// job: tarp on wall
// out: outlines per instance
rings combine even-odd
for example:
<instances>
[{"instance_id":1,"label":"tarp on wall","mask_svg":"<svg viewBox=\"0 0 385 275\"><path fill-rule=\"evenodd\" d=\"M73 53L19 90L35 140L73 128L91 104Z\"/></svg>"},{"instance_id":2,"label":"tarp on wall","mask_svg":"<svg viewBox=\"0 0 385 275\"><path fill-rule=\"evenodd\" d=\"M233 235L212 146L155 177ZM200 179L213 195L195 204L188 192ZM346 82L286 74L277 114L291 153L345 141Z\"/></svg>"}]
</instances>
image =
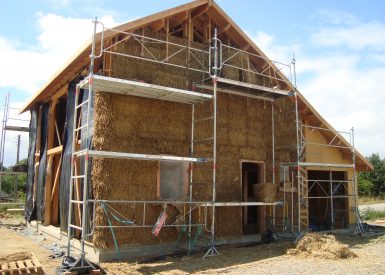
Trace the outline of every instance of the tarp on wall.
<instances>
[{"instance_id":1,"label":"tarp on wall","mask_svg":"<svg viewBox=\"0 0 385 275\"><path fill-rule=\"evenodd\" d=\"M74 119L75 100L76 84L80 81L74 80L69 85L68 90L66 119L63 144L63 157L60 180L60 224L61 230L67 232L68 228L68 220L69 198L70 187L71 169L72 147L74 123L73 119ZM84 104L77 115L77 117L82 119L81 126L86 124L88 104ZM94 97L91 98L91 107L89 121L89 138L92 139L93 127L93 102ZM79 103L88 99L88 90L81 90L79 96ZM85 149L86 130L81 131L81 149ZM82 175L84 172L84 157L81 157L79 162L80 172ZM89 169L88 178L91 179L91 161L89 158ZM91 190L91 182L89 179L88 184L88 190ZM90 192L88 197L92 197L92 193ZM81 200L83 191L81 187ZM89 218L92 214L89 210ZM73 206L76 207L75 203Z\"/></svg>"},{"instance_id":2,"label":"tarp on wall","mask_svg":"<svg viewBox=\"0 0 385 275\"><path fill-rule=\"evenodd\" d=\"M31 109L30 114L31 112L31 118L29 128L29 137L28 160L28 170L27 174L26 193L25 218L29 221L36 219L36 211L34 211L34 203L33 192L34 178L35 172L34 174L35 156L36 143L37 129L37 121L38 111L36 106L35 108Z\"/></svg>"},{"instance_id":3,"label":"tarp on wall","mask_svg":"<svg viewBox=\"0 0 385 275\"><path fill-rule=\"evenodd\" d=\"M41 116L41 124L40 129L41 127L40 135L41 135L40 158L38 172L36 192L36 216L37 220L43 222L44 220L44 207L45 207L44 203L45 189L46 171L47 149L47 138L48 118L50 103L46 103L42 105Z\"/></svg>"},{"instance_id":4,"label":"tarp on wall","mask_svg":"<svg viewBox=\"0 0 385 275\"><path fill-rule=\"evenodd\" d=\"M59 205L60 203L60 225L61 231L67 232L68 220L69 189L70 178L71 174L72 143L73 139L73 129L74 125L73 118L75 103L76 82L72 81L68 86L68 90L66 112L66 119L65 123L63 144L62 163L60 178Z\"/></svg>"}]
</instances>

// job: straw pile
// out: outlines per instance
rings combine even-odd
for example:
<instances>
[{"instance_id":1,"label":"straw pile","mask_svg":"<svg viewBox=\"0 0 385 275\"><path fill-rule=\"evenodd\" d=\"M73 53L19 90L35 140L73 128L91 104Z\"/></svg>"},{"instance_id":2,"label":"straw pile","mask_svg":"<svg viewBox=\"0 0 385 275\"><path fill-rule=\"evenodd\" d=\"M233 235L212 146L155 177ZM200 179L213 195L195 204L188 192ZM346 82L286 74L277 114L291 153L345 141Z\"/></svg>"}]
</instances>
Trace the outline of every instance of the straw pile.
<instances>
[{"instance_id":1,"label":"straw pile","mask_svg":"<svg viewBox=\"0 0 385 275\"><path fill-rule=\"evenodd\" d=\"M271 183L260 183L254 185L254 197L257 201L269 203L275 202L277 201L277 197L278 185Z\"/></svg>"},{"instance_id":2,"label":"straw pile","mask_svg":"<svg viewBox=\"0 0 385 275\"><path fill-rule=\"evenodd\" d=\"M288 250L287 254L295 256L311 257L315 257L327 259L340 259L353 258L358 256L354 252L349 249L348 245L343 244L337 240L333 235L322 235L315 233L309 233L304 236L298 243L296 248Z\"/></svg>"},{"instance_id":3,"label":"straw pile","mask_svg":"<svg viewBox=\"0 0 385 275\"><path fill-rule=\"evenodd\" d=\"M4 257L0 257L0 265L4 263L11 262L21 261L25 260L30 259L32 258L32 254L28 252L16 252L18 253L13 253L8 255ZM4 273L1 274L5 274L5 271Z\"/></svg>"}]
</instances>

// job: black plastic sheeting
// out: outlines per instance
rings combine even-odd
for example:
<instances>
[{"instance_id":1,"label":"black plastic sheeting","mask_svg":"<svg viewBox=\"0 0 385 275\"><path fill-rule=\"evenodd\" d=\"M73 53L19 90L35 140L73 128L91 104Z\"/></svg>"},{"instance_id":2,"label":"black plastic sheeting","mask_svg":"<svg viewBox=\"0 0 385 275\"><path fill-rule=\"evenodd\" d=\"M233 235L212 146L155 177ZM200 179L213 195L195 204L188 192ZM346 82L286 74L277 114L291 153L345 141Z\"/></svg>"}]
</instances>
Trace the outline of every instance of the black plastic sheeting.
<instances>
[{"instance_id":1,"label":"black plastic sheeting","mask_svg":"<svg viewBox=\"0 0 385 275\"><path fill-rule=\"evenodd\" d=\"M76 82L72 81L68 86L68 90L66 112L66 117L64 135L63 141L62 164L60 178L59 202L60 212L60 225L61 231L67 232L68 220L69 193L70 189L69 186L71 174L72 143L73 139L73 133L74 125L73 117L75 106L75 102Z\"/></svg>"},{"instance_id":2,"label":"black plastic sheeting","mask_svg":"<svg viewBox=\"0 0 385 275\"><path fill-rule=\"evenodd\" d=\"M38 112L36 108L30 110L31 118L29 128L29 137L28 160L28 170L27 174L26 193L25 217L28 222L32 220L36 219L36 211L34 211L33 188L34 183L34 179L35 151L36 147L37 127L37 120Z\"/></svg>"},{"instance_id":3,"label":"black plastic sheeting","mask_svg":"<svg viewBox=\"0 0 385 275\"><path fill-rule=\"evenodd\" d=\"M46 171L47 149L47 138L48 118L50 103L46 103L42 105L41 114L41 124L40 128L41 128L40 134L41 139L40 154L40 158L38 170L37 186L36 199L36 217L38 221L43 222L44 220L44 207L45 207L44 203L45 189Z\"/></svg>"},{"instance_id":4,"label":"black plastic sheeting","mask_svg":"<svg viewBox=\"0 0 385 275\"><path fill-rule=\"evenodd\" d=\"M78 80L70 83L68 88L68 92L66 112L66 118L64 136L63 147L62 165L60 179L60 204L60 224L61 230L67 232L68 226L69 193L70 189L71 168L72 148L73 135L74 125L73 116L75 108L75 99L76 85L79 81ZM84 104L76 116L82 118L81 125L85 125L86 124L88 104ZM89 133L89 137L92 141L93 125L93 113L94 97L91 98L89 125L90 126ZM79 103L83 102L88 99L88 90L81 90L79 96ZM80 174L84 174L84 169L85 157L80 157L79 162ZM85 149L86 131L81 131L81 149ZM88 160L89 167L88 172L88 179L91 179L91 159ZM89 218L92 214L92 204L88 212ZM88 190L91 190L91 180L88 180ZM92 198L92 193L89 193L87 197ZM81 199L83 194L83 189L80 193ZM89 224L87 224L87 233L89 230ZM76 207L75 203L73 206Z\"/></svg>"}]
</instances>

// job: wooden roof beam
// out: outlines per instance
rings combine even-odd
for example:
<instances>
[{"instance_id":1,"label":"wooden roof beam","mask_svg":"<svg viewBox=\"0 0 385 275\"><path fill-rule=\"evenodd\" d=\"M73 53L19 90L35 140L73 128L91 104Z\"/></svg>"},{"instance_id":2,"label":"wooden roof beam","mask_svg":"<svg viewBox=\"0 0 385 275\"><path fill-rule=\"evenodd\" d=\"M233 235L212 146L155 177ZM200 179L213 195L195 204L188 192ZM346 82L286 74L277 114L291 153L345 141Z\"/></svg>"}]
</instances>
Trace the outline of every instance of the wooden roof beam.
<instances>
[{"instance_id":1,"label":"wooden roof beam","mask_svg":"<svg viewBox=\"0 0 385 275\"><path fill-rule=\"evenodd\" d=\"M208 3L207 5L204 5L198 8L192 12L192 20L196 19L207 12L209 8L209 7Z\"/></svg>"},{"instance_id":2,"label":"wooden roof beam","mask_svg":"<svg viewBox=\"0 0 385 275\"><path fill-rule=\"evenodd\" d=\"M166 19L164 18L161 19L156 21L149 26L156 32L160 31L161 29L165 28L166 24Z\"/></svg>"},{"instance_id":3,"label":"wooden roof beam","mask_svg":"<svg viewBox=\"0 0 385 275\"><path fill-rule=\"evenodd\" d=\"M218 34L219 35L223 34L228 30L230 29L231 25L229 22L228 24L227 24L219 29Z\"/></svg>"},{"instance_id":4,"label":"wooden roof beam","mask_svg":"<svg viewBox=\"0 0 385 275\"><path fill-rule=\"evenodd\" d=\"M194 30L194 36L199 42L203 43L204 41L204 39L202 35L195 29Z\"/></svg>"},{"instance_id":5,"label":"wooden roof beam","mask_svg":"<svg viewBox=\"0 0 385 275\"><path fill-rule=\"evenodd\" d=\"M180 25L184 24L189 18L189 11L185 11L181 13L180 14L175 16L176 21L172 22L169 23L173 23L169 25L171 29Z\"/></svg>"}]
</instances>

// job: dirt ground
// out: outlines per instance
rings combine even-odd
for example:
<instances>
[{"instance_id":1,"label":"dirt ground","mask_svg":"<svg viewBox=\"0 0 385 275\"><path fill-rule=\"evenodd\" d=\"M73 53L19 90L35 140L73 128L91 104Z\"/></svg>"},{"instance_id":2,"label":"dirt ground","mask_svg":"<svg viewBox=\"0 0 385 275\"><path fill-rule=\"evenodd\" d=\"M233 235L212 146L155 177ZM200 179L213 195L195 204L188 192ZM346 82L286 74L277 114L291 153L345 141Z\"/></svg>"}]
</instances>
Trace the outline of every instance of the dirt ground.
<instances>
[{"instance_id":1,"label":"dirt ground","mask_svg":"<svg viewBox=\"0 0 385 275\"><path fill-rule=\"evenodd\" d=\"M338 239L342 242L350 245L351 249L359 256L357 258L340 260L332 260L309 258L302 258L285 255L287 249L293 246L289 243L277 243L239 248L220 249L221 255L202 260L202 254L195 255L191 257L187 257L174 259L170 258L159 262L146 264L130 263L126 262L122 263L106 263L102 265L109 274L188 274L192 273L199 274L385 274L385 236L367 237L359 237L339 236Z\"/></svg>"},{"instance_id":2,"label":"dirt ground","mask_svg":"<svg viewBox=\"0 0 385 275\"><path fill-rule=\"evenodd\" d=\"M56 274L56 268L60 266L62 259L50 259L49 256L52 255L52 251L47 248L48 247L53 245L53 244L45 240L43 236L39 235L34 235L32 234L28 236L25 233L25 228L21 217L4 217L0 219L0 259L9 255L9 254L20 253L21 255L27 253L34 253L42 265L44 270L45 274Z\"/></svg>"},{"instance_id":3,"label":"dirt ground","mask_svg":"<svg viewBox=\"0 0 385 275\"><path fill-rule=\"evenodd\" d=\"M110 274L212 274L338 274L385 274L385 235L376 234L357 237L346 235L336 235L337 239L343 243L347 244L359 257L342 260L330 260L315 258L304 258L286 255L286 251L294 246L288 242L284 242L244 247L219 247L220 255L202 260L202 252L189 257L176 258L170 257L152 263L125 262L103 263L102 267ZM40 239L35 236L28 236L16 226L20 221L3 217L0 221L0 238L1 242L0 257L17 252L33 252L43 265L46 274L55 274L55 270L60 264L62 259L48 259L53 252L46 248L48 243L41 237Z\"/></svg>"}]
</instances>

